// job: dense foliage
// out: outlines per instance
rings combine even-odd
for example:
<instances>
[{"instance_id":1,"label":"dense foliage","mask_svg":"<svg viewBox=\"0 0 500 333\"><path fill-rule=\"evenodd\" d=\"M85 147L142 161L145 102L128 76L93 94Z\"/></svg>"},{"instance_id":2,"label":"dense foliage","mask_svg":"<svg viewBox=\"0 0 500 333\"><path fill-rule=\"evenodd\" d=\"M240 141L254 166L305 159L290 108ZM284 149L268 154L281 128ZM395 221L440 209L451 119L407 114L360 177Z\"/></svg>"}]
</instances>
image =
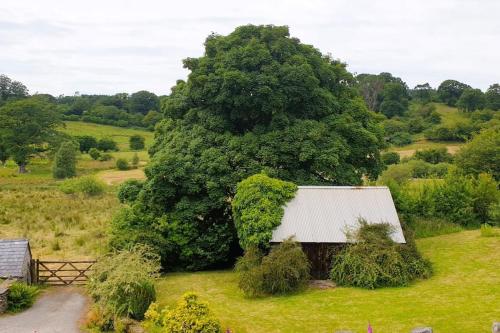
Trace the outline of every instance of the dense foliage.
<instances>
[{"instance_id":1,"label":"dense foliage","mask_svg":"<svg viewBox=\"0 0 500 333\"><path fill-rule=\"evenodd\" d=\"M150 148L151 160L145 170L148 178L134 208L134 215L152 225L157 225L162 237L171 245L168 258L178 266L200 269L232 261L239 251L231 215L230 202L239 181L263 170L273 177L304 184L361 184L363 175L373 178L377 176L381 169L379 150L382 146L382 133L374 118L357 94L352 75L346 71L345 65L290 36L287 27L249 25L240 27L227 36L210 35L205 42L205 54L199 58L187 58L183 64L191 71L187 82L179 81L163 105L166 119L156 126L156 143ZM131 221L114 225L138 225Z\"/></svg>"},{"instance_id":2,"label":"dense foliage","mask_svg":"<svg viewBox=\"0 0 500 333\"><path fill-rule=\"evenodd\" d=\"M6 148L6 152L16 163L19 167L19 173L26 173L26 166L31 158L35 155L47 150L47 145L55 147L60 140L60 134L56 128L62 124L59 117L52 109L51 105L43 99L32 97L30 98L14 101L6 104L0 108L0 145Z\"/></svg>"},{"instance_id":3,"label":"dense foliage","mask_svg":"<svg viewBox=\"0 0 500 333\"><path fill-rule=\"evenodd\" d=\"M5 75L1 74L0 77L0 106L9 101L20 99L24 98L28 96L28 89L21 82L17 81L11 79Z\"/></svg>"},{"instance_id":4,"label":"dense foliage","mask_svg":"<svg viewBox=\"0 0 500 333\"><path fill-rule=\"evenodd\" d=\"M129 145L131 150L140 150L144 149L145 145L145 139L143 136L136 134L137 135L132 135L129 140Z\"/></svg>"},{"instance_id":5,"label":"dense foliage","mask_svg":"<svg viewBox=\"0 0 500 333\"><path fill-rule=\"evenodd\" d=\"M143 319L145 313L151 303L155 301L156 294L154 284L154 280L160 268L158 257L151 253L149 248L138 246L131 249L109 254L99 259L94 266L89 280L87 286L87 290L97 305L101 308L110 312L114 315L119 317L123 316L138 319Z\"/></svg>"},{"instance_id":6,"label":"dense foliage","mask_svg":"<svg viewBox=\"0 0 500 333\"><path fill-rule=\"evenodd\" d=\"M466 89L470 88L470 86L455 80L444 80L439 86L437 90L438 95L440 100L441 101L449 106L455 106L462 94Z\"/></svg>"},{"instance_id":7,"label":"dense foliage","mask_svg":"<svg viewBox=\"0 0 500 333\"><path fill-rule=\"evenodd\" d=\"M117 196L121 203L133 203L137 198L143 186L143 184L141 181L133 179L129 179L120 185L118 189L118 193Z\"/></svg>"},{"instance_id":8,"label":"dense foliage","mask_svg":"<svg viewBox=\"0 0 500 333\"><path fill-rule=\"evenodd\" d=\"M78 148L76 144L70 141L64 141L60 146L56 154L54 159L52 173L53 171L53 177L57 179L61 179L75 177L76 175L77 152Z\"/></svg>"},{"instance_id":9,"label":"dense foliage","mask_svg":"<svg viewBox=\"0 0 500 333\"><path fill-rule=\"evenodd\" d=\"M442 181L426 182L416 190L412 190L409 183L402 181L398 184L388 177L385 182L389 185L399 213L405 216L410 222L416 218L443 219L464 227L477 227L482 223L499 224L495 211L500 206L500 194L497 189L498 183L488 174L481 174L476 177L466 176L455 170L451 170Z\"/></svg>"},{"instance_id":10,"label":"dense foliage","mask_svg":"<svg viewBox=\"0 0 500 333\"><path fill-rule=\"evenodd\" d=\"M123 158L118 158L116 161L116 166L118 170L128 170L129 168L129 164L127 160Z\"/></svg>"},{"instance_id":11,"label":"dense foliage","mask_svg":"<svg viewBox=\"0 0 500 333\"><path fill-rule=\"evenodd\" d=\"M426 278L430 276L432 271L430 262L422 258L418 252L410 234L405 233L406 244L399 244L394 242L391 237L392 230L389 224L371 224L361 220L359 229L349 236L353 242L332 259L331 279L338 285L360 287L370 289L384 287L405 286L418 278Z\"/></svg>"},{"instance_id":12,"label":"dense foliage","mask_svg":"<svg viewBox=\"0 0 500 333\"><path fill-rule=\"evenodd\" d=\"M297 186L295 184L271 178L264 174L258 174L249 177L238 183L236 193L232 202L233 219L235 224L240 245L244 250L250 246L262 248L267 248L272 237L272 232L281 222L284 211L283 207L287 202L293 198L297 190Z\"/></svg>"},{"instance_id":13,"label":"dense foliage","mask_svg":"<svg viewBox=\"0 0 500 333\"><path fill-rule=\"evenodd\" d=\"M310 264L299 243L292 239L288 239L273 247L268 255L264 256L256 246L250 246L236 264L236 270L239 274L239 286L246 295L251 297L267 295L291 293L297 291L306 286L310 278Z\"/></svg>"},{"instance_id":14,"label":"dense foliage","mask_svg":"<svg viewBox=\"0 0 500 333\"><path fill-rule=\"evenodd\" d=\"M19 312L23 310L32 306L40 290L35 286L31 286L21 282L15 282L10 286L8 295L7 296L7 312Z\"/></svg>"},{"instance_id":15,"label":"dense foliage","mask_svg":"<svg viewBox=\"0 0 500 333\"><path fill-rule=\"evenodd\" d=\"M152 93L144 90L129 95L125 93L120 93L113 95L83 95L52 97L57 107L57 111L66 120L82 120L88 122L124 127L143 127L153 129L155 124L163 118L160 112L160 98Z\"/></svg>"},{"instance_id":16,"label":"dense foliage","mask_svg":"<svg viewBox=\"0 0 500 333\"><path fill-rule=\"evenodd\" d=\"M176 307L170 310L162 309L155 303L151 304L145 315L146 320L144 324L148 331L163 333L218 333L222 331L221 326L217 318L215 318L209 309L208 303L199 300L197 294L190 292L186 292L178 302Z\"/></svg>"},{"instance_id":17,"label":"dense foliage","mask_svg":"<svg viewBox=\"0 0 500 333\"><path fill-rule=\"evenodd\" d=\"M459 151L456 157L456 162L459 167L467 173L476 175L482 172L489 172L498 182L500 179L500 127L485 130L476 136Z\"/></svg>"}]
</instances>

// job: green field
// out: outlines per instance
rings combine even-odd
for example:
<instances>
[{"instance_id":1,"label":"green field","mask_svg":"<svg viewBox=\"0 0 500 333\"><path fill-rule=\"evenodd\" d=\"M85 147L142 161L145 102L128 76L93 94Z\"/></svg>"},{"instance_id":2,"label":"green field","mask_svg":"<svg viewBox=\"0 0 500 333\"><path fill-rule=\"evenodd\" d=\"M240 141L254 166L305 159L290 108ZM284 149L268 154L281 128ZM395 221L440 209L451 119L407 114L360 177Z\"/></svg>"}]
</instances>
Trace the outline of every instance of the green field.
<instances>
[{"instance_id":1,"label":"green field","mask_svg":"<svg viewBox=\"0 0 500 333\"><path fill-rule=\"evenodd\" d=\"M331 332L342 329L365 332L369 321L375 332L408 332L415 327L425 325L432 326L436 332L491 332L491 322L500 320L500 308L497 303L500 296L500 275L497 270L500 265L500 237L485 238L476 230L418 240L418 245L423 254L433 262L435 274L431 279L418 282L409 287L368 290L352 288L339 288L327 290L310 289L297 295L256 299L245 298L237 286L237 276L232 271L224 271L170 274L158 283L158 299L161 304L171 306L186 291L196 291L203 300L208 301L215 314L221 319L224 329L229 328L238 333L281 332Z\"/></svg>"},{"instance_id":2,"label":"green field","mask_svg":"<svg viewBox=\"0 0 500 333\"><path fill-rule=\"evenodd\" d=\"M75 121L65 121L65 128L61 129L65 133L73 136L86 135L94 136L98 139L105 137L109 137L116 141L120 151L129 151L129 140L130 136L137 134L145 137L146 147L148 147L152 144L154 135L153 132L144 130L125 128L111 126L98 124Z\"/></svg>"}]
</instances>

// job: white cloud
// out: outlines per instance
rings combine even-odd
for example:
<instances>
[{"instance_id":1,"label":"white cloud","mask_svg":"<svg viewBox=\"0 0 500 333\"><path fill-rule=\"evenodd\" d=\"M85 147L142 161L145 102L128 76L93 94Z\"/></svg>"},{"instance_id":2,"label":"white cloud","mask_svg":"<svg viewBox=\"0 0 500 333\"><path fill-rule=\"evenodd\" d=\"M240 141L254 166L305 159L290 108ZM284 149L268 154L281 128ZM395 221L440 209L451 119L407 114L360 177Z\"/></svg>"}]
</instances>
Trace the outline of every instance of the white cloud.
<instances>
[{"instance_id":1,"label":"white cloud","mask_svg":"<svg viewBox=\"0 0 500 333\"><path fill-rule=\"evenodd\" d=\"M500 80L500 19L500 1L492 0L389 1L353 0L273 1L269 0L239 1L125 1L121 0L51 1L0 1L0 72L26 84L32 92L45 92L53 94L96 93L132 92L143 89L166 95L177 79L184 79L188 72L182 68L182 58L200 56L203 52L203 41L211 31L223 34L230 33L236 26L249 23L288 25L292 35L349 64L350 71L376 73L385 71L401 77L411 86L427 81L436 87L443 79L454 78L483 89Z\"/></svg>"}]
</instances>

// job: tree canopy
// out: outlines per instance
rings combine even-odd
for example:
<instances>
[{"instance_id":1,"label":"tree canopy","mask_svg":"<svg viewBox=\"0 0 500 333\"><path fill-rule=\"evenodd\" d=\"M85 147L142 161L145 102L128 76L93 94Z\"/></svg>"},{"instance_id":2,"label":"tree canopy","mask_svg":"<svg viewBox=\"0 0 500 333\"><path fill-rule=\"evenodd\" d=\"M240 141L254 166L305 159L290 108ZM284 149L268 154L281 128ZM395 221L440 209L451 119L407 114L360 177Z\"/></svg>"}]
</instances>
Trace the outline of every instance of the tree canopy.
<instances>
[{"instance_id":1,"label":"tree canopy","mask_svg":"<svg viewBox=\"0 0 500 333\"><path fill-rule=\"evenodd\" d=\"M1 74L0 77L0 106L9 100L18 99L24 98L28 96L28 90L25 85L18 81L14 81L5 75Z\"/></svg>"},{"instance_id":2,"label":"tree canopy","mask_svg":"<svg viewBox=\"0 0 500 333\"><path fill-rule=\"evenodd\" d=\"M345 65L290 36L287 26L257 26L249 25L240 27L227 36L212 34L205 41L205 53L202 57L185 59L184 64L190 72L187 82L179 81L164 104L165 119L157 125L154 145L150 148L151 160L145 171L148 178L131 212L123 215L126 221L115 221L115 225L130 229L130 235L156 238L159 233L168 245L163 248L171 265L197 269L209 267L231 260L240 251L231 214L231 202L238 182L251 175L264 171L271 176L301 184L361 184L363 176L376 177L382 168L379 151L383 144L382 131L374 117L357 93L353 76L345 70ZM146 225L154 225L157 231L155 236L138 231Z\"/></svg>"},{"instance_id":3,"label":"tree canopy","mask_svg":"<svg viewBox=\"0 0 500 333\"><path fill-rule=\"evenodd\" d=\"M464 90L471 87L468 85L455 80L445 80L438 86L437 93L439 98L441 102L445 103L449 106L455 106L458 100L462 94Z\"/></svg>"},{"instance_id":4,"label":"tree canopy","mask_svg":"<svg viewBox=\"0 0 500 333\"><path fill-rule=\"evenodd\" d=\"M479 89L466 88L463 92L460 97L457 103L458 108L464 111L471 112L479 109L483 109L486 103L485 97L483 92Z\"/></svg>"},{"instance_id":5,"label":"tree canopy","mask_svg":"<svg viewBox=\"0 0 500 333\"><path fill-rule=\"evenodd\" d=\"M8 103L0 108L0 140L7 149L9 154L19 167L21 173L26 172L25 168L32 156L47 149L47 145L51 145L55 146L59 141L59 133L56 128L62 124L58 115L54 110L54 107L43 98L33 97L29 98Z\"/></svg>"},{"instance_id":6,"label":"tree canopy","mask_svg":"<svg viewBox=\"0 0 500 333\"><path fill-rule=\"evenodd\" d=\"M497 83L491 85L488 89L485 94L486 102L486 106L491 109L494 110L500 110L500 85Z\"/></svg>"}]
</instances>

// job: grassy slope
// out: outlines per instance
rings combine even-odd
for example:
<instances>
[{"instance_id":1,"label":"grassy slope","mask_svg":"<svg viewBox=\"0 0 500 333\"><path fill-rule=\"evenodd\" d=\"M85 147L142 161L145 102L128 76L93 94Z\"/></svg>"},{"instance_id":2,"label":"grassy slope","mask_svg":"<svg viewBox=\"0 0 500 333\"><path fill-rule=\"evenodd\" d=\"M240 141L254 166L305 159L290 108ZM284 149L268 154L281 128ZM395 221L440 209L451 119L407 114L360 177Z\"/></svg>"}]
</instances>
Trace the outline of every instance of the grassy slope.
<instances>
[{"instance_id":1,"label":"grassy slope","mask_svg":"<svg viewBox=\"0 0 500 333\"><path fill-rule=\"evenodd\" d=\"M238 333L249 332L330 332L340 329L349 329L359 332L365 332L368 320L372 325L375 332L408 332L416 326L429 325L437 332L490 332L492 321L500 319L500 308L497 301L500 296L500 274L497 269L500 265L500 238L485 238L479 236L479 231L466 231L458 233L418 240L420 250L434 263L435 274L431 279L418 282L407 288L390 288L372 291L352 288L339 288L331 290L311 290L292 296L257 299L245 299L237 287L237 278L234 273L227 271L172 274L158 282L158 296L160 303L172 306L182 293L189 290L197 291L203 299L208 301L215 314L222 320L224 328L229 327Z\"/></svg>"},{"instance_id":2,"label":"grassy slope","mask_svg":"<svg viewBox=\"0 0 500 333\"><path fill-rule=\"evenodd\" d=\"M131 135L138 134L145 137L146 147L152 144L154 135L153 132L142 130L110 126L76 121L65 121L65 127L61 130L68 134L76 136L79 135L90 135L95 137L98 139L105 137L109 137L116 141L120 151L129 151L129 139Z\"/></svg>"},{"instance_id":3,"label":"grassy slope","mask_svg":"<svg viewBox=\"0 0 500 333\"><path fill-rule=\"evenodd\" d=\"M458 149L464 144L461 142L440 142L430 141L424 138L422 134L418 134L414 136L414 142L408 145L400 147L393 147L389 150L398 152L402 157L412 156L416 150L421 150L425 149L434 148L447 147L449 152L453 154L458 151ZM447 106L447 105L439 103L435 103L436 111L441 115L442 119L442 124L447 125L451 125L461 121L465 121L468 119L456 108Z\"/></svg>"}]
</instances>

